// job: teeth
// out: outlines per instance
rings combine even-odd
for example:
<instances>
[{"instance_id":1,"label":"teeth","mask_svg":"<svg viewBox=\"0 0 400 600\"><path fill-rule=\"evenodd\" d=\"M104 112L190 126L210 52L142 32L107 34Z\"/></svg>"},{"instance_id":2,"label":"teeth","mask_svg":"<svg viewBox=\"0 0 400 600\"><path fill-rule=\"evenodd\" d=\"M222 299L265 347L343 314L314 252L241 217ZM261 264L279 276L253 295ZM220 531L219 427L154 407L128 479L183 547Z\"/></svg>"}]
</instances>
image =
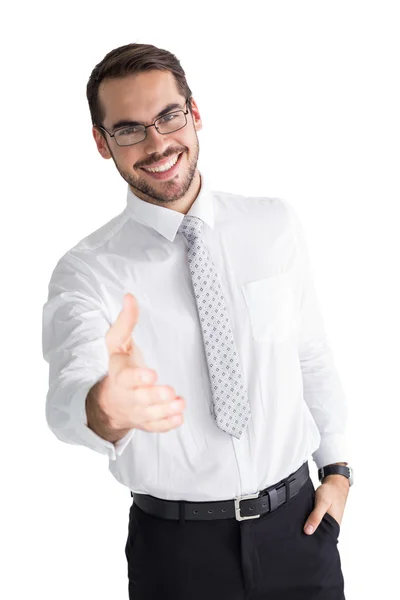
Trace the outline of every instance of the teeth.
<instances>
[{"instance_id":1,"label":"teeth","mask_svg":"<svg viewBox=\"0 0 400 600\"><path fill-rule=\"evenodd\" d=\"M174 166L178 160L178 156L175 156L174 158L169 161L169 162L162 166L153 168L143 168L146 170L152 172L164 172L168 170Z\"/></svg>"}]
</instances>

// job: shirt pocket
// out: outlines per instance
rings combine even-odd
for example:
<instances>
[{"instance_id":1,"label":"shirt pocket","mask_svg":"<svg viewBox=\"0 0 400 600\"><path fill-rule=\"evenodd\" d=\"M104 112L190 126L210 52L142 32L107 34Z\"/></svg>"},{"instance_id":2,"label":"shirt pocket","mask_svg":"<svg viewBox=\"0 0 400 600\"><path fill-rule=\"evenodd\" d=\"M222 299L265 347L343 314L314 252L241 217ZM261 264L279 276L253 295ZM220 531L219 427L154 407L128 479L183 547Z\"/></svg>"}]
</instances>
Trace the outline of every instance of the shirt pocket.
<instances>
[{"instance_id":1,"label":"shirt pocket","mask_svg":"<svg viewBox=\"0 0 400 600\"><path fill-rule=\"evenodd\" d=\"M291 278L288 273L285 273L254 281L241 285L248 311L254 338L258 341L262 341L281 342L290 337L294 330L295 305L293 288Z\"/></svg>"}]
</instances>

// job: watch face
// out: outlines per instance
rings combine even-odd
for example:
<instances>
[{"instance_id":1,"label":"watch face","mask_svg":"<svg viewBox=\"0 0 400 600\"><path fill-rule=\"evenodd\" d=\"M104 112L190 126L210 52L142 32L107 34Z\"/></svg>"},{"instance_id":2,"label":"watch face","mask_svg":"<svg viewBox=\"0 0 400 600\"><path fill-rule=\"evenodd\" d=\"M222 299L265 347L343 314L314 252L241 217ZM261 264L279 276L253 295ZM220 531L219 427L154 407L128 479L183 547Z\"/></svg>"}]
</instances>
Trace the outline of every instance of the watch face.
<instances>
[{"instance_id":1,"label":"watch face","mask_svg":"<svg viewBox=\"0 0 400 600\"><path fill-rule=\"evenodd\" d=\"M353 470L350 466L349 468L348 466L350 474L349 481L350 486L353 485L354 481Z\"/></svg>"}]
</instances>

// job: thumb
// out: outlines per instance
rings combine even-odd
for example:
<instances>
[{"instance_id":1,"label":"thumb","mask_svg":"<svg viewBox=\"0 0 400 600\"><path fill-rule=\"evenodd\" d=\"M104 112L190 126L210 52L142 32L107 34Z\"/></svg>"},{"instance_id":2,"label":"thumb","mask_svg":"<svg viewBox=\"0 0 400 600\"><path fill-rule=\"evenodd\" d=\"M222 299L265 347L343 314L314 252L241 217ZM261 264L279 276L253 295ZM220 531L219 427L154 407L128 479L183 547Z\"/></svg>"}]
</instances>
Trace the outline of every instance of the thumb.
<instances>
[{"instance_id":1,"label":"thumb","mask_svg":"<svg viewBox=\"0 0 400 600\"><path fill-rule=\"evenodd\" d=\"M304 532L309 535L315 531L319 525L323 517L327 510L327 506L326 506L325 502L320 501L316 500L314 509L313 510L308 517L304 526Z\"/></svg>"},{"instance_id":2,"label":"thumb","mask_svg":"<svg viewBox=\"0 0 400 600\"><path fill-rule=\"evenodd\" d=\"M116 320L110 327L105 336L107 348L110 356L115 353L131 353L133 350L133 346L132 333L138 319L138 306L136 298L132 294L128 293L124 295L123 302L123 307Z\"/></svg>"}]
</instances>

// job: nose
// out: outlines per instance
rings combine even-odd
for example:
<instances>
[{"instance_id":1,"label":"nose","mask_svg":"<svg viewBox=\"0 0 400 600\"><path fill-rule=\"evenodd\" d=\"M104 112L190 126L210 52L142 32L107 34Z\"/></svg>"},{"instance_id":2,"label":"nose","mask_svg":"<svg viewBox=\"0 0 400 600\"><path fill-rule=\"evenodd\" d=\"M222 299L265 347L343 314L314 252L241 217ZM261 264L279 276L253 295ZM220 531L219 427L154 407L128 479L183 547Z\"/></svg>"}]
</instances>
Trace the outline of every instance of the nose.
<instances>
[{"instance_id":1,"label":"nose","mask_svg":"<svg viewBox=\"0 0 400 600\"><path fill-rule=\"evenodd\" d=\"M164 135L159 133L154 126L147 128L147 134L146 138L143 142L143 149L146 154L150 155L155 153L161 155L165 152L166 148L169 146L168 135Z\"/></svg>"}]
</instances>

